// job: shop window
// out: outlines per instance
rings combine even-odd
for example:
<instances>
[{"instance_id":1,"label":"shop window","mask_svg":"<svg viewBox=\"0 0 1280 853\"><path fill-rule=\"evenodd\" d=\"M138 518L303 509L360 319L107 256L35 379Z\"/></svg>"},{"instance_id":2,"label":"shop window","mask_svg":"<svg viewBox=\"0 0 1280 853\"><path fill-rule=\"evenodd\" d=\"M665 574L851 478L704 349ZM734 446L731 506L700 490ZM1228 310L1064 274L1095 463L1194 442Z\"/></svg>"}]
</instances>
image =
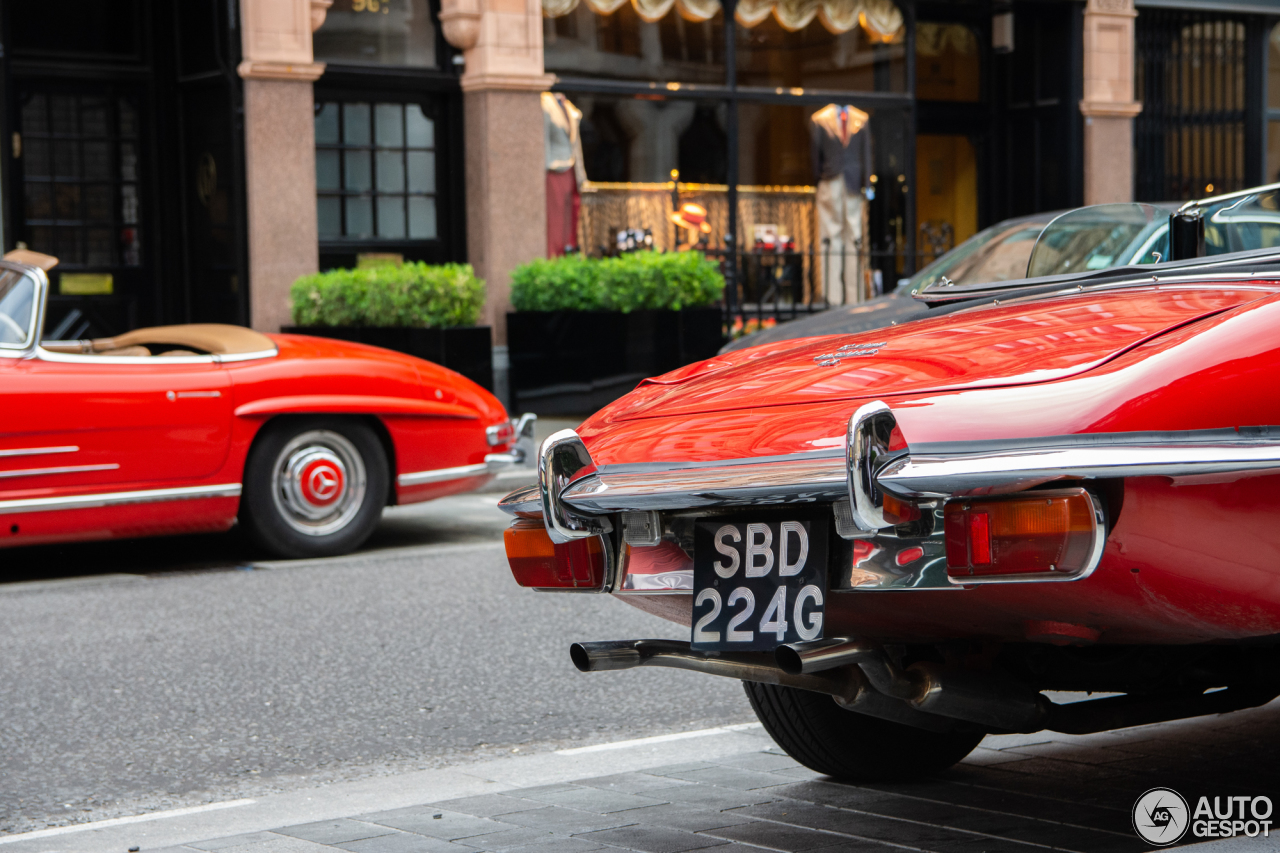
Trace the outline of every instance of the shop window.
<instances>
[{"instance_id":1,"label":"shop window","mask_svg":"<svg viewBox=\"0 0 1280 853\"><path fill-rule=\"evenodd\" d=\"M437 67L436 30L428 0L335 0L327 13L324 24L313 35L314 57L319 61L348 64L368 64L430 68Z\"/></svg>"},{"instance_id":2,"label":"shop window","mask_svg":"<svg viewBox=\"0 0 1280 853\"><path fill-rule=\"evenodd\" d=\"M432 240L437 238L436 129L434 120L417 103L322 102L317 105L315 124L318 233L321 241L346 240L377 241Z\"/></svg>"},{"instance_id":3,"label":"shop window","mask_svg":"<svg viewBox=\"0 0 1280 853\"><path fill-rule=\"evenodd\" d=\"M665 82L669 81L721 85L725 82L723 15L720 11L706 21L692 21L672 11L653 23L644 21L630 5L624 5L607 15L597 13L584 3L562 16L544 19L544 63L547 71L570 77L588 77Z\"/></svg>"},{"instance_id":4,"label":"shop window","mask_svg":"<svg viewBox=\"0 0 1280 853\"><path fill-rule=\"evenodd\" d=\"M921 100L973 102L980 100L981 80L980 51L978 37L965 24L921 22L916 27L916 97Z\"/></svg>"},{"instance_id":5,"label":"shop window","mask_svg":"<svg viewBox=\"0 0 1280 853\"><path fill-rule=\"evenodd\" d=\"M977 171L975 150L970 140L962 135L921 135L916 140L917 163L916 171L919 190L917 196L918 245L922 262L926 264L977 233Z\"/></svg>"},{"instance_id":6,"label":"shop window","mask_svg":"<svg viewBox=\"0 0 1280 853\"><path fill-rule=\"evenodd\" d=\"M87 95L37 93L29 95L21 102L20 123L24 233L30 249L57 256L63 268L88 267L140 266L138 116L129 100Z\"/></svg>"},{"instance_id":7,"label":"shop window","mask_svg":"<svg viewBox=\"0 0 1280 853\"><path fill-rule=\"evenodd\" d=\"M737 26L737 84L743 86L889 92L905 92L904 47L902 43L874 43L860 26L835 34L816 17L798 30L788 30L773 16L750 28Z\"/></svg>"}]
</instances>

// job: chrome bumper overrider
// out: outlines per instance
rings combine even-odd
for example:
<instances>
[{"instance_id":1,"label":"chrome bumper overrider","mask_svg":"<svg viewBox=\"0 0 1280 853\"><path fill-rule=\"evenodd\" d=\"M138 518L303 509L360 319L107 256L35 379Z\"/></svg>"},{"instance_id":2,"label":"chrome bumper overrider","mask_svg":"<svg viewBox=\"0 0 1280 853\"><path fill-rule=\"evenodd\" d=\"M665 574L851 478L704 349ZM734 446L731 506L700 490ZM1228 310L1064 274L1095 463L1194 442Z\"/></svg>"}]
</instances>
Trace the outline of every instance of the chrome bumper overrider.
<instances>
[{"instance_id":1,"label":"chrome bumper overrider","mask_svg":"<svg viewBox=\"0 0 1280 853\"><path fill-rule=\"evenodd\" d=\"M555 433L544 442L539 453L539 485L511 492L498 505L509 514L544 518L551 538L558 543L611 532L610 516L624 512L687 512L691 510L849 501L855 528L850 536L869 540L889 558L920 546L920 567L903 571L891 566L876 568L876 557L854 565L846 587L856 589L956 588L946 579L939 523L932 534L900 540L882 513L885 492L908 501L941 501L952 498L1015 492L1054 481L1076 481L1144 476L1177 477L1280 469L1280 427L1071 435L1023 439L922 444L894 451L889 447L896 420L887 404L877 401L862 406L850 417L844 450L707 462L667 462L596 466L580 437L570 429Z\"/></svg>"}]
</instances>

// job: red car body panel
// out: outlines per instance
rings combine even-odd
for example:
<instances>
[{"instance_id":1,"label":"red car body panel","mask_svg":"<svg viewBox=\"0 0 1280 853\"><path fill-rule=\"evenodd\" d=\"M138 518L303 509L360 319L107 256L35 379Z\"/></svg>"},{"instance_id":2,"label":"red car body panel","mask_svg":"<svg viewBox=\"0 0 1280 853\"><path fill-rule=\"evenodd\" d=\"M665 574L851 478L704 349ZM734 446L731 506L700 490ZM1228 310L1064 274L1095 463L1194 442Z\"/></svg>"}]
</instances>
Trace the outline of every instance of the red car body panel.
<instances>
[{"instance_id":1,"label":"red car body panel","mask_svg":"<svg viewBox=\"0 0 1280 853\"><path fill-rule=\"evenodd\" d=\"M486 455L508 448L488 445L486 427L506 421L506 412L494 396L457 373L413 357L365 345L292 335L273 335L279 353L272 357L199 364L169 362L162 357L138 358L135 363L116 363L91 356L80 358L0 358L0 396L7 416L0 424L0 546L228 529L234 522L240 501L234 495L160 500L78 508L27 508L32 500L240 485L253 438L272 417L303 414L367 415L378 419L385 431L393 476L484 464ZM407 503L475 489L493 476L485 473L417 486L396 486L394 503Z\"/></svg>"},{"instance_id":2,"label":"red car body panel","mask_svg":"<svg viewBox=\"0 0 1280 853\"><path fill-rule=\"evenodd\" d=\"M988 307L910 323L898 330L884 329L859 335L820 338L743 350L715 358L721 369L703 372L676 386L666 385L662 376L611 410L615 419L692 414L741 409L745 400L767 395L767 405L803 404L874 397L881 398L946 390L1041 383L1084 373L1126 351L1173 328L1263 297L1257 290L1210 290L1154 289L1111 295L1101 300L1095 293L1059 299L1028 312L1026 305ZM868 346L863 356L849 356L838 365L815 372L815 359L853 342Z\"/></svg>"},{"instance_id":3,"label":"red car body panel","mask_svg":"<svg viewBox=\"0 0 1280 853\"><path fill-rule=\"evenodd\" d=\"M685 372L692 377L676 385L647 384L584 424L579 433L597 464L745 459L843 447L848 418L861 403L878 398L888 402L908 444L1083 434L1234 428L1280 424L1280 298L1274 285L1237 288L1219 285L1087 294L969 311L902 327L785 348L776 344L715 359L735 366ZM833 593L827 604L827 634L922 642L960 638L1064 641L1072 637L1113 644L1172 644L1238 640L1280 634L1280 473L1126 478L1101 563L1089 577L1067 583L992 584L966 588ZM688 625L692 596L624 594L625 601ZM812 355L846 344L886 341L878 357L825 368L813 364ZM1106 326L1063 336L1061 358L1047 343L1062 317L1088 315ZM925 340L954 342L945 359L914 351ZM936 384L918 393L905 393L909 374ZM1012 326L1027 330L1013 341L990 330ZM972 366L948 379L941 372L963 360ZM872 364L880 371L873 381L865 373Z\"/></svg>"}]
</instances>

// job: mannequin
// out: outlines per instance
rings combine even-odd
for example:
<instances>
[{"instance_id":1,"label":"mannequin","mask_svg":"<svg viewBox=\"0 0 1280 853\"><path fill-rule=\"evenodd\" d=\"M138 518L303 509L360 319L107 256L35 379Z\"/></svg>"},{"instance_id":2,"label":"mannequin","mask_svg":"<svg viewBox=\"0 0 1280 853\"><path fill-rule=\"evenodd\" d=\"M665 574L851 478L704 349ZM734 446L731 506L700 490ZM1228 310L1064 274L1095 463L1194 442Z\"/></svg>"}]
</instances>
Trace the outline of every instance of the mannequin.
<instances>
[{"instance_id":1,"label":"mannequin","mask_svg":"<svg viewBox=\"0 0 1280 853\"><path fill-rule=\"evenodd\" d=\"M817 184L818 231L819 237L820 267L826 301L831 305L861 302L866 297L863 270L866 203L872 195L873 162L870 131L865 129L870 116L854 107L830 104L813 113L811 130L813 167Z\"/></svg>"},{"instance_id":2,"label":"mannequin","mask_svg":"<svg viewBox=\"0 0 1280 853\"><path fill-rule=\"evenodd\" d=\"M582 114L562 93L542 92L541 103L544 116L546 183L547 257L561 256L567 247L576 246L580 203L580 190L586 179L579 131Z\"/></svg>"}]
</instances>

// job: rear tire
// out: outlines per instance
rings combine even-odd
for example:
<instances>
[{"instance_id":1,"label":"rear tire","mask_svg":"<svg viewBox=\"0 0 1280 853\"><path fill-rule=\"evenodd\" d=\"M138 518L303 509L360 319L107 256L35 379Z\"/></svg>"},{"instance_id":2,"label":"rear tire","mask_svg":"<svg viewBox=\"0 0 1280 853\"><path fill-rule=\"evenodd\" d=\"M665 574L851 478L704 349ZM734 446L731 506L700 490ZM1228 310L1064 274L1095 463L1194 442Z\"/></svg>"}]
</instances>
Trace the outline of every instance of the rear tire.
<instances>
[{"instance_id":1,"label":"rear tire","mask_svg":"<svg viewBox=\"0 0 1280 853\"><path fill-rule=\"evenodd\" d=\"M345 554L360 546L376 528L389 491L389 467L382 446L371 427L355 419L326 417L284 419L267 425L253 444L246 463L239 520L256 543L277 556L287 558L322 557Z\"/></svg>"},{"instance_id":2,"label":"rear tire","mask_svg":"<svg viewBox=\"0 0 1280 853\"><path fill-rule=\"evenodd\" d=\"M944 770L963 759L982 741L984 734L969 732L937 733L869 716L841 708L828 695L787 687L743 681L749 700L758 718L775 742L798 762L815 771L844 781L859 782L914 779Z\"/></svg>"}]
</instances>

